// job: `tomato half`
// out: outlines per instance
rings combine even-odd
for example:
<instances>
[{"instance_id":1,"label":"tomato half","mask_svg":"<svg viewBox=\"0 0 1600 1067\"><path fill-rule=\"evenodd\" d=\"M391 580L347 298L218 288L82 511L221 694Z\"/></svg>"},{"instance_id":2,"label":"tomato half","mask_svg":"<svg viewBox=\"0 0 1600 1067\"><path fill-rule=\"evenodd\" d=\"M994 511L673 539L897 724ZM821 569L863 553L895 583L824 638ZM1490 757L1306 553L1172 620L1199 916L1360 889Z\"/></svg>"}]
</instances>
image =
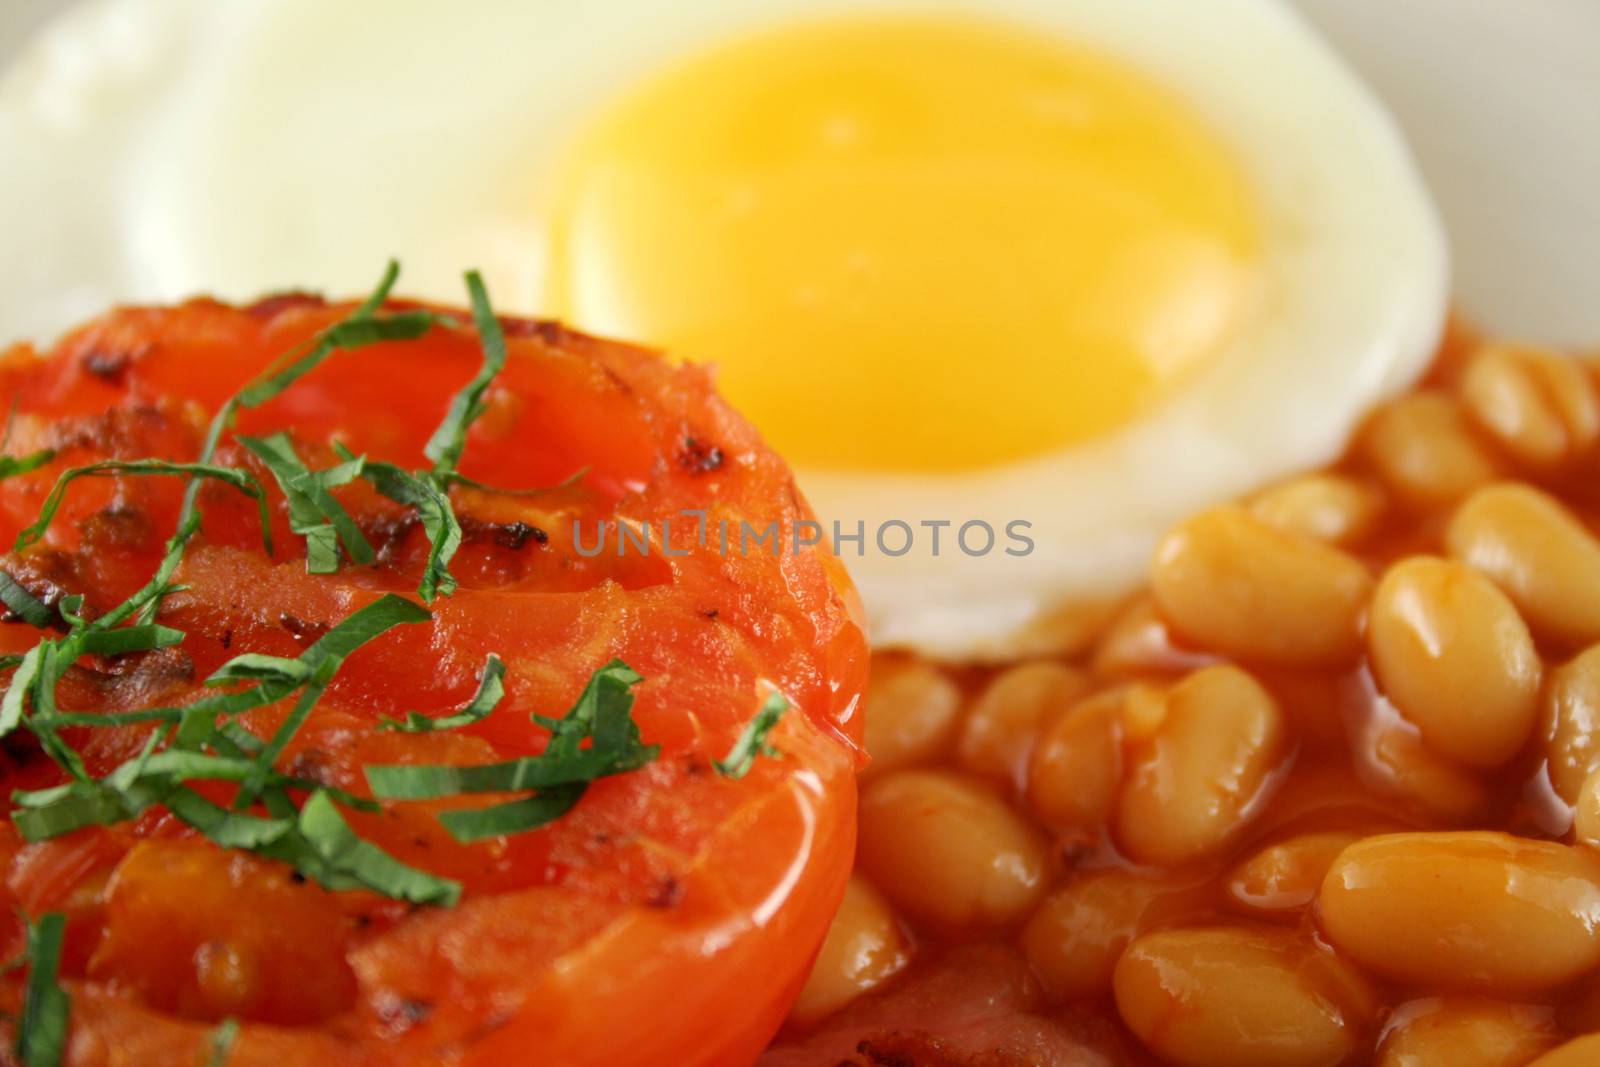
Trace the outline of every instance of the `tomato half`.
<instances>
[{"instance_id":1,"label":"tomato half","mask_svg":"<svg viewBox=\"0 0 1600 1067\"><path fill-rule=\"evenodd\" d=\"M393 629L353 653L279 763L309 781L365 795L364 766L377 763L481 764L542 751L550 735L529 714L562 715L595 669L618 656L642 675L633 716L661 755L642 769L597 780L570 813L539 829L462 845L435 818L461 799L385 803L380 813L347 812L353 829L406 863L462 883L456 907L416 907L362 891L329 892L276 861L210 844L157 807L138 819L30 844L0 825L4 913L62 911L68 916L62 971L72 1001L69 1064L197 1064L219 1019L243 1022L228 1064L730 1065L751 1063L783 1017L840 898L851 861L865 647L855 598L838 563L795 536L810 514L785 465L716 394L707 371L540 322L506 320L510 358L471 429L460 472L496 490L459 486L451 493L465 536L451 567L460 588L434 604L431 622ZM16 405L5 452L58 451L47 468L0 482L0 544L31 522L60 470L106 457L191 460L217 407L270 363L350 312L313 298L289 296L238 309L207 301L115 312L73 333L47 354L14 347L0 362L0 385ZM272 492L274 553L264 552L254 503L224 484L201 491L202 526L158 619L188 634L179 648L83 660L60 685L63 706L99 712L187 702L204 691L198 682L241 651L293 657L336 622L387 592L414 596L429 542L413 513L357 482L335 492L378 552L376 564L311 575L279 494ZM409 468L426 467L422 447L455 393L481 365L479 338L465 325L337 354L270 404L240 414L238 434L287 431L312 469L337 462L332 443ZM126 476L75 481L43 542L4 560L5 569L42 601L82 592L88 614L116 605L150 576L179 515L182 479ZM380 717L446 713L470 698L490 652L507 664L507 696L488 718L458 731L418 734L377 730ZM771 738L781 754L734 781L712 770L774 687L793 703ZM70 728L63 735L98 776L139 751L149 727ZM0 748L6 791L57 784L63 772L20 731ZM39 633L17 619L0 625L1 651L25 651ZM240 720L265 737L288 711L274 704ZM229 437L216 462L266 471ZM654 536L648 552L617 544L617 523ZM778 542L737 543L741 520L759 534L776 523ZM10 1010L20 1002L20 975L2 986Z\"/></svg>"}]
</instances>

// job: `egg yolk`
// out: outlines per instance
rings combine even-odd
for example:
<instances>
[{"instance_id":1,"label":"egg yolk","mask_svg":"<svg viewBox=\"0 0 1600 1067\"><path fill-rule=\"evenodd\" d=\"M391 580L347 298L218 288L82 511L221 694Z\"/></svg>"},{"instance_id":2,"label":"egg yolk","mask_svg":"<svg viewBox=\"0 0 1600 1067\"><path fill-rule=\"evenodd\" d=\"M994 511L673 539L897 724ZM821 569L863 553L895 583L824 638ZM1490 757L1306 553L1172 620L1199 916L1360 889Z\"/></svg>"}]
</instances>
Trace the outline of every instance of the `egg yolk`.
<instances>
[{"instance_id":1,"label":"egg yolk","mask_svg":"<svg viewBox=\"0 0 1600 1067\"><path fill-rule=\"evenodd\" d=\"M591 331L642 340L687 358L717 363L721 387L794 464L838 470L949 471L1041 455L1126 425L1216 356L1244 315L1259 257L1250 189L1226 147L1182 101L1124 63L1038 32L959 19L896 17L805 24L726 43L650 78L607 108L575 142L560 173L551 223L545 310Z\"/></svg>"}]
</instances>

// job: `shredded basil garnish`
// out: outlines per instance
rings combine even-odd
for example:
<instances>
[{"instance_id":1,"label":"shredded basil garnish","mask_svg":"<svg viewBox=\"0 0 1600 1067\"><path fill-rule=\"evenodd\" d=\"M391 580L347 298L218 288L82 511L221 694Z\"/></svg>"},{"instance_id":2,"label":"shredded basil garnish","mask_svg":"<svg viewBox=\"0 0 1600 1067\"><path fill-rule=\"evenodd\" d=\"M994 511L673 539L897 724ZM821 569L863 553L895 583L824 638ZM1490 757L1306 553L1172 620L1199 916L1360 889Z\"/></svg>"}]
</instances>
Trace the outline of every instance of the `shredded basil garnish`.
<instances>
[{"instance_id":1,"label":"shredded basil garnish","mask_svg":"<svg viewBox=\"0 0 1600 1067\"><path fill-rule=\"evenodd\" d=\"M12 819L26 841L135 818L157 804L215 844L277 859L332 890L360 888L420 904L455 904L460 884L411 867L355 832L340 809L379 811L378 802L277 771L278 762L349 655L392 627L429 620L427 609L403 597L387 594L349 615L294 658L248 653L233 657L205 680L220 691L186 705L101 713L62 711L55 690L67 671L85 655L117 656L178 645L185 634L155 621L189 545L200 530L199 491L204 480L226 483L257 499L266 549L271 552L268 499L251 471L213 461L238 412L268 403L338 351L415 338L455 320L428 311L382 312L399 270L392 261L375 291L355 311L273 365L224 404L210 421L196 461L108 460L62 471L35 522L17 537L18 552L44 538L72 480L89 476L170 475L188 478L178 520L154 574L131 597L92 620L83 617L84 597L70 594L49 607L0 570L0 599L15 615L40 629L65 627L7 663L16 669L0 703L0 736L24 725L70 776L61 786L14 793ZM482 280L474 271L466 279L484 360L474 377L456 393L423 450L432 467L413 471L353 454L334 442L342 462L322 471L308 468L285 433L236 439L262 462L284 494L292 530L306 539L309 572L336 571L344 555L356 566L373 562L377 552L331 490L362 477L380 494L415 511L431 546L417 591L426 603L457 588L449 566L463 538L448 492L453 484L501 493L458 472L470 429L486 408L486 396L507 361L506 341ZM596 779L637 769L657 757L660 746L644 744L632 711L639 674L617 659L595 671L570 709L561 718L532 717L551 734L543 754L481 766L394 765L364 768L374 795L391 800L492 793L524 794L505 803L441 813L440 822L461 842L531 830L568 812ZM30 930L31 985L18 1047L26 1064L57 1062L65 1039L67 1000L54 981L62 924L48 915ZM154 726L142 751L99 779L89 775L80 756L59 737L63 727L145 724ZM419 734L470 726L488 717L505 698L505 664L490 654L473 697L457 711L433 719L414 711L377 727ZM765 739L788 703L773 693L717 770L742 777L757 756L775 752ZM293 706L270 737L256 737L234 720L245 711L292 699ZM55 457L44 450L25 457L0 457L0 478L39 468ZM213 1036L213 1063L225 1060L238 1028L224 1022ZM231 783L237 787L226 807L193 787L200 782Z\"/></svg>"},{"instance_id":2,"label":"shredded basil garnish","mask_svg":"<svg viewBox=\"0 0 1600 1067\"><path fill-rule=\"evenodd\" d=\"M49 449L42 449L23 456L0 456L0 480L27 473L39 468L55 459L56 451ZM9 421L7 427L9 432Z\"/></svg>"},{"instance_id":3,"label":"shredded basil garnish","mask_svg":"<svg viewBox=\"0 0 1600 1067\"><path fill-rule=\"evenodd\" d=\"M306 649L299 659L311 671L311 677L289 715L257 755L258 773L243 784L236 806L243 806L257 796L274 763L309 715L310 711L346 657L357 648L397 625L423 622L431 618L427 610L404 598L389 593L349 616Z\"/></svg>"},{"instance_id":4,"label":"shredded basil garnish","mask_svg":"<svg viewBox=\"0 0 1600 1067\"><path fill-rule=\"evenodd\" d=\"M350 558L355 564L370 564L375 558L374 550L360 528L331 492L332 488L348 484L360 476L365 460L361 457L354 457L326 470L310 471L300 459L286 433L279 432L265 438L238 436L237 441L263 461L285 494L292 530L307 539L307 570L311 573L332 573L339 568L338 546L341 542Z\"/></svg>"},{"instance_id":5,"label":"shredded basil garnish","mask_svg":"<svg viewBox=\"0 0 1600 1067\"><path fill-rule=\"evenodd\" d=\"M445 416L424 447L424 455L434 463L431 469L412 472L388 463L367 463L362 474L381 495L416 510L430 545L418 591L424 603L431 603L438 595L452 595L458 583L447 567L461 545L462 533L447 492L451 483L462 479L456 469L465 448L467 431L485 409L484 396L507 360L504 333L491 307L486 288L477 271L466 273L475 324L485 358L478 372L452 399ZM339 450L346 459L352 458L346 450Z\"/></svg>"},{"instance_id":6,"label":"shredded basil garnish","mask_svg":"<svg viewBox=\"0 0 1600 1067\"><path fill-rule=\"evenodd\" d=\"M392 463L367 462L362 474L380 494L398 503L415 509L430 545L418 591L424 603L431 603L438 595L450 595L456 590L456 580L447 567L462 542L462 531L445 487L429 472L412 473Z\"/></svg>"},{"instance_id":7,"label":"shredded basil garnish","mask_svg":"<svg viewBox=\"0 0 1600 1067\"><path fill-rule=\"evenodd\" d=\"M768 743L767 738L791 704L781 693L774 691L767 698L757 713L747 724L727 756L721 760L712 761L714 767L722 776L734 779L743 778L750 770L758 756L778 757L782 753Z\"/></svg>"},{"instance_id":8,"label":"shredded basil garnish","mask_svg":"<svg viewBox=\"0 0 1600 1067\"><path fill-rule=\"evenodd\" d=\"M578 468L554 485L516 489L491 485L463 475L458 472L451 472L446 479L449 485L459 485L493 495L512 497L535 497L548 494L555 490L566 488L579 482L588 474L591 468L586 465Z\"/></svg>"},{"instance_id":9,"label":"shredded basil garnish","mask_svg":"<svg viewBox=\"0 0 1600 1067\"><path fill-rule=\"evenodd\" d=\"M467 430L485 410L484 395L505 364L507 353L503 330L490 304L486 288L478 271L469 271L466 276L476 330L479 336L484 358L478 373L453 398L446 415L425 446L424 453L434 464L432 472L440 480L448 479L458 466L465 447Z\"/></svg>"},{"instance_id":10,"label":"shredded basil garnish","mask_svg":"<svg viewBox=\"0 0 1600 1067\"><path fill-rule=\"evenodd\" d=\"M57 619L56 613L34 596L7 572L0 570L0 601L18 617L31 625L41 629L51 626Z\"/></svg>"},{"instance_id":11,"label":"shredded basil garnish","mask_svg":"<svg viewBox=\"0 0 1600 1067\"><path fill-rule=\"evenodd\" d=\"M273 767L349 653L397 625L426 621L428 612L413 602L390 593L353 613L293 659L245 653L224 665L206 681L214 685L254 682L251 686L178 708L146 709L139 715L173 725L175 747L154 751L161 732L152 733L145 750L98 781L87 776L51 789L13 793L13 820L23 838L33 841L59 836L90 825L104 825L133 819L154 804L164 804L178 818L223 847L250 849L285 860L309 876L337 888L360 884L383 892L382 884L369 884L361 871L386 869L371 857L376 847L331 855L306 835L287 794L290 788L310 788L327 803L371 808L372 803L279 774ZM272 737L264 741L217 719L287 698L299 691L293 710ZM240 783L233 811L219 807L184 784L195 781L224 781ZM263 818L244 811L259 799L273 817ZM341 856L360 862L361 870L347 870L339 865ZM96 640L91 630L66 640ZM60 723L29 722L39 732ZM177 632L154 626L162 639ZM140 629L131 627L104 634L110 636ZM447 889L434 886L433 896L447 895Z\"/></svg>"},{"instance_id":12,"label":"shredded basil garnish","mask_svg":"<svg viewBox=\"0 0 1600 1067\"><path fill-rule=\"evenodd\" d=\"M459 901L461 884L405 865L380 848L355 834L325 791L318 791L309 798L299 812L298 827L301 835L315 853L333 871L364 887L387 896L420 904L434 904L450 907Z\"/></svg>"},{"instance_id":13,"label":"shredded basil garnish","mask_svg":"<svg viewBox=\"0 0 1600 1067\"><path fill-rule=\"evenodd\" d=\"M526 798L484 808L455 810L440 813L439 820L456 839L464 843L523 832L548 824L570 811L586 791L587 782L544 789Z\"/></svg>"},{"instance_id":14,"label":"shredded basil garnish","mask_svg":"<svg viewBox=\"0 0 1600 1067\"><path fill-rule=\"evenodd\" d=\"M398 263L391 259L377 288L349 317L319 333L306 350L295 350L279 361L283 366L265 372L224 404L210 422L196 463L210 464L225 432L232 426L238 412L267 404L335 353L387 341L417 339L440 320L430 312L405 312L377 317L399 274ZM188 543L199 530L198 496L200 480L191 479L184 497L175 534L168 542L166 554L152 579L124 603L91 625L112 627L136 615L143 621L152 621L162 599L171 592L171 578L184 557Z\"/></svg>"},{"instance_id":15,"label":"shredded basil garnish","mask_svg":"<svg viewBox=\"0 0 1600 1067\"><path fill-rule=\"evenodd\" d=\"M208 462L181 463L152 459L136 460L106 460L63 471L42 505L40 514L34 523L20 531L13 546L13 552L20 552L41 539L53 521L63 501L66 490L72 482L82 477L155 476L186 476L192 479L191 486L197 486L200 479L210 479L230 485L256 500L262 527L263 542L270 555L272 549L269 516L265 493L253 474L245 470L214 465Z\"/></svg>"},{"instance_id":16,"label":"shredded basil garnish","mask_svg":"<svg viewBox=\"0 0 1600 1067\"><path fill-rule=\"evenodd\" d=\"M231 1055L239 1034L240 1026L238 1019L230 1016L217 1025L211 1032L208 1039L209 1053L205 1067L224 1067Z\"/></svg>"},{"instance_id":17,"label":"shredded basil garnish","mask_svg":"<svg viewBox=\"0 0 1600 1067\"><path fill-rule=\"evenodd\" d=\"M65 929L65 914L47 913L28 925L26 955L28 970L21 1014L17 1029L16 1052L23 1067L58 1067L64 1056L70 1010L70 997L59 984L58 976Z\"/></svg>"},{"instance_id":18,"label":"shredded basil garnish","mask_svg":"<svg viewBox=\"0 0 1600 1067\"><path fill-rule=\"evenodd\" d=\"M503 682L506 667L499 657L491 653L487 658L476 693L457 713L433 718L414 711L409 712L403 721L385 717L378 725L379 729L410 733L424 733L461 728L480 721L488 716L503 697L505 690Z\"/></svg>"},{"instance_id":19,"label":"shredded basil garnish","mask_svg":"<svg viewBox=\"0 0 1600 1067\"><path fill-rule=\"evenodd\" d=\"M157 624L135 624L111 630L84 630L75 639L77 649L82 653L112 656L177 646L186 637L183 631Z\"/></svg>"},{"instance_id":20,"label":"shredded basil garnish","mask_svg":"<svg viewBox=\"0 0 1600 1067\"><path fill-rule=\"evenodd\" d=\"M421 799L494 792L536 792L535 796L487 808L441 813L439 820L459 841L468 841L536 828L570 810L590 783L601 777L637 769L657 757L659 745L643 745L637 723L632 719L633 686L643 679L621 660L614 660L595 672L566 716L556 719L535 716L535 721L551 730L550 742L543 754L486 765L368 765L364 771L374 796L387 799Z\"/></svg>"}]
</instances>

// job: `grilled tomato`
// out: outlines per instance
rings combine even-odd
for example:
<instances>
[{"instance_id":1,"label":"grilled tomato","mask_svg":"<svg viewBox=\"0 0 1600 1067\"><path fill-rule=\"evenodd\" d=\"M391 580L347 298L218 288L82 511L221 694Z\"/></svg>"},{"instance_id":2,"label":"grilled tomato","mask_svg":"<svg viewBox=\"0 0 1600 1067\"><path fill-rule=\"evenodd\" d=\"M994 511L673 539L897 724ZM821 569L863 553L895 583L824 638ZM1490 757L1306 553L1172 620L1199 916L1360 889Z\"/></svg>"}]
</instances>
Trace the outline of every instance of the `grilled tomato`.
<instances>
[{"instance_id":1,"label":"grilled tomato","mask_svg":"<svg viewBox=\"0 0 1600 1067\"><path fill-rule=\"evenodd\" d=\"M782 1020L841 897L851 862L865 649L855 597L837 561L813 546L811 516L783 462L717 394L707 371L540 321L495 319L479 286L473 313L389 301L390 279L362 306L293 294L238 308L207 300L110 312L43 352L17 345L0 359L0 384L9 404L0 496L7 691L0 715L0 761L11 815L0 828L0 950L26 959L0 982L8 1043L27 1064L407 1065L730 1065L751 1063Z\"/></svg>"}]
</instances>

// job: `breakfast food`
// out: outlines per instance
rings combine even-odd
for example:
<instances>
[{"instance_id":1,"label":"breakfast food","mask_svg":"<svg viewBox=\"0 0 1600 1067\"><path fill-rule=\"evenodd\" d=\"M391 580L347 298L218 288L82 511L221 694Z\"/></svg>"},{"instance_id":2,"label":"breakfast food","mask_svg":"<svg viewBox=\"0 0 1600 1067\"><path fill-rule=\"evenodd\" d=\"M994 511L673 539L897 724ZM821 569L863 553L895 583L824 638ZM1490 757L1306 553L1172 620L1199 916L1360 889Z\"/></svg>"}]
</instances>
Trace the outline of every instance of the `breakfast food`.
<instances>
[{"instance_id":1,"label":"breakfast food","mask_svg":"<svg viewBox=\"0 0 1600 1067\"><path fill-rule=\"evenodd\" d=\"M1078 644L1139 580L1160 532L1189 513L1333 459L1361 413L1413 380L1432 355L1448 288L1443 234L1403 142L1370 93L1281 0L1011 0L916 6L819 0L472 4L299 0L221 5L198 0L105 0L63 22L0 89L0 139L20 147L0 164L0 229L33 253L0 274L0 319L13 334L43 336L116 300L174 300L205 291L243 300L287 285L353 292L378 258L399 251L413 291L438 300L454 295L457 264L481 266L503 305L719 366L719 386L791 464L864 596L874 641L940 657L1004 659Z\"/></svg>"},{"instance_id":2,"label":"breakfast food","mask_svg":"<svg viewBox=\"0 0 1600 1067\"><path fill-rule=\"evenodd\" d=\"M1420 386L1370 413L1341 462L1179 522L1155 551L1148 582L1082 656L978 670L880 654L871 687L854 903L841 911L801 1003L837 1005L832 1018L800 1013L766 1062L772 1067L899 1063L1311 1067L1517 1067L1592 1063L1600 1019L1600 593L1600 360L1478 341L1457 329Z\"/></svg>"},{"instance_id":3,"label":"breakfast food","mask_svg":"<svg viewBox=\"0 0 1600 1067\"><path fill-rule=\"evenodd\" d=\"M602 529L670 528L686 510L789 527L808 516L785 466L716 395L705 372L539 321L495 319L478 284L472 314L384 302L392 276L362 307L288 295L237 309L210 301L110 312L43 352L15 346L0 359L0 389L12 401L0 487L0 537L17 544L0 568L9 681L0 715L9 816L0 831L5 954L27 960L0 982L6 1042L28 1066L138 1064L740 1064L752 1061L786 1012L843 891L852 853L864 643L844 571L816 550L724 555L688 525L649 554L587 551Z\"/></svg>"},{"instance_id":4,"label":"breakfast food","mask_svg":"<svg viewBox=\"0 0 1600 1067\"><path fill-rule=\"evenodd\" d=\"M128 300L47 350L0 355L0 762L9 804L1 830L0 1061L27 1067L422 1067L1576 1067L1600 1061L1600 360L1484 340L1447 321L1447 245L1431 199L1390 115L1284 0L777 0L561 4L503 0L79 0L0 79L0 334L43 337ZM404 300L333 304L282 287L349 292L393 249L417 265ZM1430 179L1474 171L1423 125ZM1407 55L1386 37L1379 63L1436 67L1445 33ZM452 311L458 264L469 264L470 311ZM1491 154L1543 179L1514 143Z\"/></svg>"}]
</instances>

